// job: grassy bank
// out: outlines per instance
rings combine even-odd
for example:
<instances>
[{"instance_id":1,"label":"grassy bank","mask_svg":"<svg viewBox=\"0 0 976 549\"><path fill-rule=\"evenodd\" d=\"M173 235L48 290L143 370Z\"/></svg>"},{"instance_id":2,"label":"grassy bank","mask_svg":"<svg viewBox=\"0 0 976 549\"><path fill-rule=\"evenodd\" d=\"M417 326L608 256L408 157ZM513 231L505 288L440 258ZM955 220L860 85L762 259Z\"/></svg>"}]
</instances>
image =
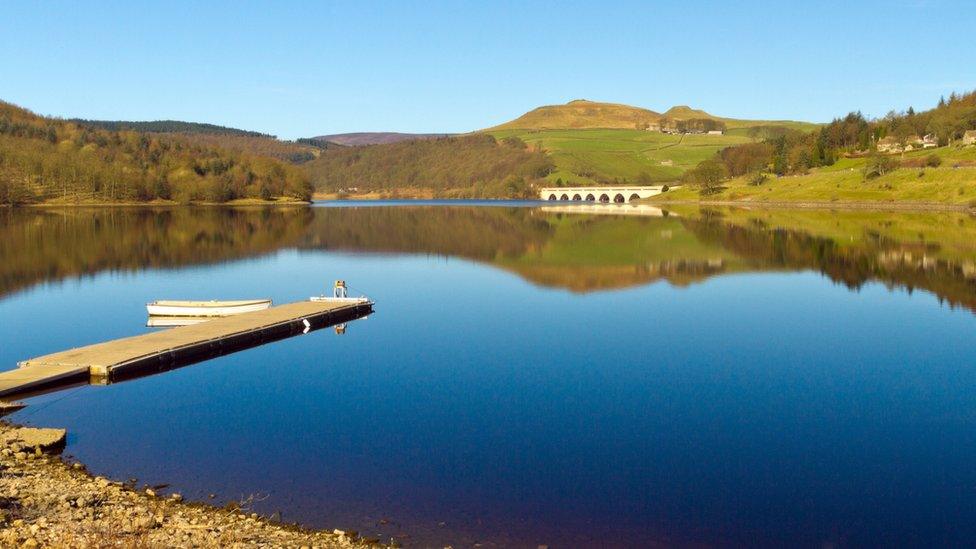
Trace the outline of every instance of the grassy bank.
<instances>
[{"instance_id":1,"label":"grassy bank","mask_svg":"<svg viewBox=\"0 0 976 549\"><path fill-rule=\"evenodd\" d=\"M938 149L908 153L892 157L901 163L902 167L882 176L869 178L864 175L867 158L846 158L829 167L815 169L803 175L777 177L770 174L761 184L755 185L753 174L724 181L719 192L703 195L694 186L686 186L650 200L656 203L673 202L756 203L770 205L853 206L858 205L929 206L936 205L964 208L976 207L976 147L943 147ZM941 164L937 167L926 167L924 160L931 155L940 158Z\"/></svg>"},{"instance_id":2,"label":"grassy bank","mask_svg":"<svg viewBox=\"0 0 976 549\"><path fill-rule=\"evenodd\" d=\"M630 129L581 129L535 130L491 130L497 138L517 137L536 149L544 150L554 162L555 170L546 177L547 184L554 185L557 180L574 185L607 184L615 180L632 184L674 181L686 171L725 147L753 141L743 133L735 135L670 135L659 132Z\"/></svg>"}]
</instances>

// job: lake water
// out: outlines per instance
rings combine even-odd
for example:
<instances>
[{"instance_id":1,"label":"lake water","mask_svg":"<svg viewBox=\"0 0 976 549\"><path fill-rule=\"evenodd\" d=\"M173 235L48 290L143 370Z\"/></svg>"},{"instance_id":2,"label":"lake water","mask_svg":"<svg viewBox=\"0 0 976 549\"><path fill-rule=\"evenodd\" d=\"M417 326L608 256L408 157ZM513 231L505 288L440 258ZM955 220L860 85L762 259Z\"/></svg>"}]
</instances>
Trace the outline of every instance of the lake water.
<instances>
[{"instance_id":1,"label":"lake water","mask_svg":"<svg viewBox=\"0 0 976 549\"><path fill-rule=\"evenodd\" d=\"M0 369L29 357L147 331L144 304L155 299L272 298L280 304L327 291L337 277L376 300L375 314L348 324L345 334L325 329L149 377L103 386L85 386L33 397L13 421L69 429L67 453L86 463L93 473L156 485L217 505L252 497L255 510L309 526L348 529L413 546L647 546L655 543L721 545L960 545L976 538L976 221L962 213L896 213L678 209L666 212L598 207L590 212L553 209L534 204L335 203L290 209L89 209L0 211Z\"/></svg>"}]
</instances>

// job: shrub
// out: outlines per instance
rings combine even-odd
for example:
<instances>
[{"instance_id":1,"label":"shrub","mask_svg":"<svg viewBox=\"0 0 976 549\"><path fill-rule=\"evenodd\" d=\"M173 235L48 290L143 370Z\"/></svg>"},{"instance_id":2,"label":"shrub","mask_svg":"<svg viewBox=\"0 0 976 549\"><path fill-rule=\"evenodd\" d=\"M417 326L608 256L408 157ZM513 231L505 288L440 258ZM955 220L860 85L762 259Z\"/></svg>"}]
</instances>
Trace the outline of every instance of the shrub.
<instances>
[{"instance_id":1,"label":"shrub","mask_svg":"<svg viewBox=\"0 0 976 549\"><path fill-rule=\"evenodd\" d=\"M936 154L929 154L925 159L925 165L929 167L934 167L932 168L939 167L942 163L942 158Z\"/></svg>"},{"instance_id":2,"label":"shrub","mask_svg":"<svg viewBox=\"0 0 976 549\"><path fill-rule=\"evenodd\" d=\"M697 186L701 195L710 195L722 191L721 183L727 176L727 170L725 166L721 161L714 159L710 159L701 162L693 169L686 172L684 179L690 183Z\"/></svg>"},{"instance_id":3,"label":"shrub","mask_svg":"<svg viewBox=\"0 0 976 549\"><path fill-rule=\"evenodd\" d=\"M752 186L760 186L767 182L768 178L766 174L761 172L757 172L749 180L748 184Z\"/></svg>"},{"instance_id":4,"label":"shrub","mask_svg":"<svg viewBox=\"0 0 976 549\"><path fill-rule=\"evenodd\" d=\"M665 185L667 184L663 185L661 191L662 193L667 192L671 189L670 188L669 185Z\"/></svg>"},{"instance_id":5,"label":"shrub","mask_svg":"<svg viewBox=\"0 0 976 549\"><path fill-rule=\"evenodd\" d=\"M870 156L863 170L864 176L867 179L883 176L899 168L899 162L893 157L875 153Z\"/></svg>"}]
</instances>

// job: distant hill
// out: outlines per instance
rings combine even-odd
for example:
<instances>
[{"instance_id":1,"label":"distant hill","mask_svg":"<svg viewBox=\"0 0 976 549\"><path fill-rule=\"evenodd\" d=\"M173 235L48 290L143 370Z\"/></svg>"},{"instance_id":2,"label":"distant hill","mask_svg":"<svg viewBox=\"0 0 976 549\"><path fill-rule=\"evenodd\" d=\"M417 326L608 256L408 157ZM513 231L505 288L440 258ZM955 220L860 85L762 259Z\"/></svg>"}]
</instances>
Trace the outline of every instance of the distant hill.
<instances>
[{"instance_id":1,"label":"distant hill","mask_svg":"<svg viewBox=\"0 0 976 549\"><path fill-rule=\"evenodd\" d=\"M325 135L310 138L313 140L347 146L355 146L385 144L397 143L404 141L434 139L453 136L454 134L440 133L436 134L422 134L390 132L358 132L356 133L349 133Z\"/></svg>"},{"instance_id":2,"label":"distant hill","mask_svg":"<svg viewBox=\"0 0 976 549\"><path fill-rule=\"evenodd\" d=\"M679 105L669 109L663 114L663 118L674 120L712 120L724 123L727 130L739 130L753 128L759 129L778 128L787 128L802 131L811 131L816 128L817 124L807 122L787 120L754 120L719 117L700 109L695 109L686 105Z\"/></svg>"},{"instance_id":3,"label":"distant hill","mask_svg":"<svg viewBox=\"0 0 976 549\"><path fill-rule=\"evenodd\" d=\"M621 104L597 102L579 99L562 105L554 105L538 107L514 120L488 129L487 131L518 129L586 129L590 128L613 129L633 129L639 125L657 121L661 118L661 114L650 110Z\"/></svg>"},{"instance_id":4,"label":"distant hill","mask_svg":"<svg viewBox=\"0 0 976 549\"><path fill-rule=\"evenodd\" d=\"M685 105L680 105L669 108L663 115L662 117L680 120L695 119L709 119L720 120L720 118L699 109L694 109Z\"/></svg>"},{"instance_id":5,"label":"distant hill","mask_svg":"<svg viewBox=\"0 0 976 549\"><path fill-rule=\"evenodd\" d=\"M227 127L211 124L170 120L148 121L115 121L99 120L71 119L67 121L80 125L89 126L112 131L130 130L148 133L172 133L195 134L229 135L253 137L277 138L275 136L258 132Z\"/></svg>"},{"instance_id":6,"label":"distant hill","mask_svg":"<svg viewBox=\"0 0 976 549\"><path fill-rule=\"evenodd\" d=\"M723 122L728 129L771 127L786 127L803 131L813 130L817 125L812 123L782 120L746 120L720 117L698 109L683 105L672 107L662 114L648 109L621 104L597 102L579 99L562 105L545 106L534 109L515 119L483 131L493 132L501 130L558 130L581 129L645 129L649 123L653 125L663 119L678 120L713 120Z\"/></svg>"}]
</instances>

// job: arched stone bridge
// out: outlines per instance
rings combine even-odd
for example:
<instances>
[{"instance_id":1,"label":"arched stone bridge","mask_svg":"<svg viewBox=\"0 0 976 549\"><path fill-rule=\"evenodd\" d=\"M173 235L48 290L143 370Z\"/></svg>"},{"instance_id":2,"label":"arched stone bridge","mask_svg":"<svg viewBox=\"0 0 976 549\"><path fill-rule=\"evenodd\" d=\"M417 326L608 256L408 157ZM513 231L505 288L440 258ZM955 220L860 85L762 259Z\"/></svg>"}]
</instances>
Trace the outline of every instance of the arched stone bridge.
<instances>
[{"instance_id":1,"label":"arched stone bridge","mask_svg":"<svg viewBox=\"0 0 976 549\"><path fill-rule=\"evenodd\" d=\"M541 188L540 193L541 200L552 201L568 201L614 203L622 203L655 196L663 192L663 186L623 186L619 187L561 187Z\"/></svg>"}]
</instances>

